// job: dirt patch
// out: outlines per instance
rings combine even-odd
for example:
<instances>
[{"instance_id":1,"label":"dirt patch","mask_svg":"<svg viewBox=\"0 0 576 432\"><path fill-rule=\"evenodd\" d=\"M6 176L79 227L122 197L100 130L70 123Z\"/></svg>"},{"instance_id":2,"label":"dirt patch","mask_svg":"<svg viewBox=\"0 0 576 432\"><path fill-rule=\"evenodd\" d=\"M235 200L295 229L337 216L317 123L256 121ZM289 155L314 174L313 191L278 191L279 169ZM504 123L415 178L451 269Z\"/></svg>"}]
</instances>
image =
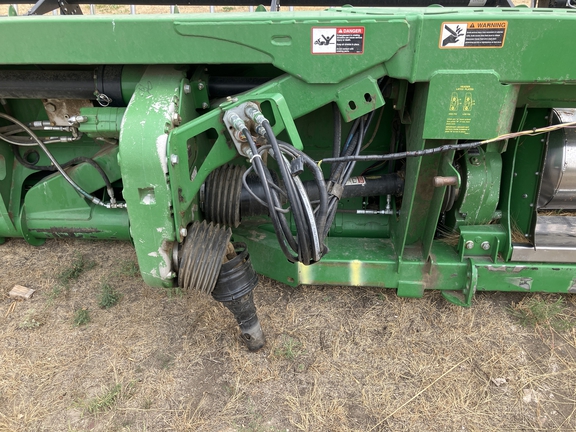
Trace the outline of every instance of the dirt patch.
<instances>
[{"instance_id":1,"label":"dirt patch","mask_svg":"<svg viewBox=\"0 0 576 432\"><path fill-rule=\"evenodd\" d=\"M505 309L525 297L517 294L478 294L471 310L447 304L435 291L418 300L398 298L389 290L341 287L303 287L294 289L262 277L254 295L268 343L259 353L249 353L239 341L237 326L228 310L204 295L149 288L128 270L137 259L130 243L59 240L35 248L20 240L11 240L0 246L0 289L3 295L0 305L0 431L256 431L515 430L574 430L576 426L576 331L557 332L547 327L522 328ZM80 256L94 262L66 288L58 290L61 271ZM122 295L118 304L106 310L97 307L104 281ZM15 283L37 289L31 300L15 303L6 295ZM74 326L74 312L87 309L91 321L84 325ZM576 318L574 297L566 296L567 313Z\"/></svg>"}]
</instances>

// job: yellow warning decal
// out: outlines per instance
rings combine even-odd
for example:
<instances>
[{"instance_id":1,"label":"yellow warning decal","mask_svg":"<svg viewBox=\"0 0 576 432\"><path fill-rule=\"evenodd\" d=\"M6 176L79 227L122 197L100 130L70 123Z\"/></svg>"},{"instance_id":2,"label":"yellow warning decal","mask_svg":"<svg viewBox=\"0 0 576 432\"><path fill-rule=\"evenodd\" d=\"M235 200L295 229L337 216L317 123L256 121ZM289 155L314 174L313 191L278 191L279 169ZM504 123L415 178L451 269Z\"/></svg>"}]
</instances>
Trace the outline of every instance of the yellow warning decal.
<instances>
[{"instance_id":1,"label":"yellow warning decal","mask_svg":"<svg viewBox=\"0 0 576 432\"><path fill-rule=\"evenodd\" d=\"M441 25L439 43L439 48L444 49L481 48L500 48L504 46L505 38L508 25L508 21L477 21L473 22L443 22Z\"/></svg>"}]
</instances>

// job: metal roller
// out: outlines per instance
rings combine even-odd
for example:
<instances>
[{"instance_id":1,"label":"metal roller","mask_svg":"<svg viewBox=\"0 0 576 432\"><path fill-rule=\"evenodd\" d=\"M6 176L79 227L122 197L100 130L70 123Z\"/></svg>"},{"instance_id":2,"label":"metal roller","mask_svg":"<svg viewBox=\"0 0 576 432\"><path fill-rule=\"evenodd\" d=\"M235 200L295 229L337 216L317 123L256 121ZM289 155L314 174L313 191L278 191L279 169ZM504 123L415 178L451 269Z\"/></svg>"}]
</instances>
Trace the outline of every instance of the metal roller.
<instances>
[{"instance_id":1,"label":"metal roller","mask_svg":"<svg viewBox=\"0 0 576 432\"><path fill-rule=\"evenodd\" d=\"M542 181L538 203L538 209L576 209L576 129L566 128L549 133L548 146L542 174ZM552 124L556 124L576 121L576 109L553 109L552 114Z\"/></svg>"}]
</instances>

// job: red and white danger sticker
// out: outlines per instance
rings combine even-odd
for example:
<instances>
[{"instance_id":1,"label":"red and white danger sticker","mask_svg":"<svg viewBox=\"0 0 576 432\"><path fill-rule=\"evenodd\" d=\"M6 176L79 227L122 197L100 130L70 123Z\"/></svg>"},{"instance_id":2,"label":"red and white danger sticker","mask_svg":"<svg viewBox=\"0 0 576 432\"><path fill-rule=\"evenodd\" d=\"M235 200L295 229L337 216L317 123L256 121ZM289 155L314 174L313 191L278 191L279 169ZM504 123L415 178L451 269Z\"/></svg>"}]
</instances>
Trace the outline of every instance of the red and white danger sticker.
<instances>
[{"instance_id":1,"label":"red and white danger sticker","mask_svg":"<svg viewBox=\"0 0 576 432\"><path fill-rule=\"evenodd\" d=\"M345 186L353 186L357 185L359 186L363 186L366 184L366 180L365 177L361 176L357 176L359 177L352 177L346 182Z\"/></svg>"},{"instance_id":2,"label":"red and white danger sticker","mask_svg":"<svg viewBox=\"0 0 576 432\"><path fill-rule=\"evenodd\" d=\"M311 50L312 54L363 54L364 50L364 43L365 27L313 27L311 38Z\"/></svg>"}]
</instances>

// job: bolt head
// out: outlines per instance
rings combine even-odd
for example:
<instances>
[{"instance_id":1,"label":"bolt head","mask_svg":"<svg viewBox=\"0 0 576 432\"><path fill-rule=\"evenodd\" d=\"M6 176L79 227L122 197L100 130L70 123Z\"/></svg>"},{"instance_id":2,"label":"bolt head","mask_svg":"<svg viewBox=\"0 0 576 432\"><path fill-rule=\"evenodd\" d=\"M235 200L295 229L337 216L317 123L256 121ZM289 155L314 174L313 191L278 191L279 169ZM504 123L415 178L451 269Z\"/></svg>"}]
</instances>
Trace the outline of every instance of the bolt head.
<instances>
[{"instance_id":1,"label":"bolt head","mask_svg":"<svg viewBox=\"0 0 576 432\"><path fill-rule=\"evenodd\" d=\"M181 228L179 232L181 237L183 238L187 236L187 229L185 228Z\"/></svg>"},{"instance_id":2,"label":"bolt head","mask_svg":"<svg viewBox=\"0 0 576 432\"><path fill-rule=\"evenodd\" d=\"M199 82L197 87L200 91L204 89L205 87L204 83L200 82Z\"/></svg>"},{"instance_id":3,"label":"bolt head","mask_svg":"<svg viewBox=\"0 0 576 432\"><path fill-rule=\"evenodd\" d=\"M183 90L185 94L189 94L191 91L191 86L188 84L186 84L183 86Z\"/></svg>"},{"instance_id":4,"label":"bolt head","mask_svg":"<svg viewBox=\"0 0 576 432\"><path fill-rule=\"evenodd\" d=\"M209 108L209 104L205 102L203 102L202 105L202 109L207 109Z\"/></svg>"},{"instance_id":5,"label":"bolt head","mask_svg":"<svg viewBox=\"0 0 576 432\"><path fill-rule=\"evenodd\" d=\"M478 157L472 156L469 160L471 164L476 166L480 165L480 161Z\"/></svg>"},{"instance_id":6,"label":"bolt head","mask_svg":"<svg viewBox=\"0 0 576 432\"><path fill-rule=\"evenodd\" d=\"M484 250L489 250L490 248L490 243L486 241L481 244L481 248Z\"/></svg>"},{"instance_id":7,"label":"bolt head","mask_svg":"<svg viewBox=\"0 0 576 432\"><path fill-rule=\"evenodd\" d=\"M174 154L173 153L170 157L170 162L173 166L179 163L179 159L178 155Z\"/></svg>"},{"instance_id":8,"label":"bolt head","mask_svg":"<svg viewBox=\"0 0 576 432\"><path fill-rule=\"evenodd\" d=\"M465 244L465 248L469 250L474 248L474 242L472 241L467 241Z\"/></svg>"},{"instance_id":9,"label":"bolt head","mask_svg":"<svg viewBox=\"0 0 576 432\"><path fill-rule=\"evenodd\" d=\"M180 125L181 121L181 116L177 113L173 113L172 116L172 123L176 126Z\"/></svg>"}]
</instances>

